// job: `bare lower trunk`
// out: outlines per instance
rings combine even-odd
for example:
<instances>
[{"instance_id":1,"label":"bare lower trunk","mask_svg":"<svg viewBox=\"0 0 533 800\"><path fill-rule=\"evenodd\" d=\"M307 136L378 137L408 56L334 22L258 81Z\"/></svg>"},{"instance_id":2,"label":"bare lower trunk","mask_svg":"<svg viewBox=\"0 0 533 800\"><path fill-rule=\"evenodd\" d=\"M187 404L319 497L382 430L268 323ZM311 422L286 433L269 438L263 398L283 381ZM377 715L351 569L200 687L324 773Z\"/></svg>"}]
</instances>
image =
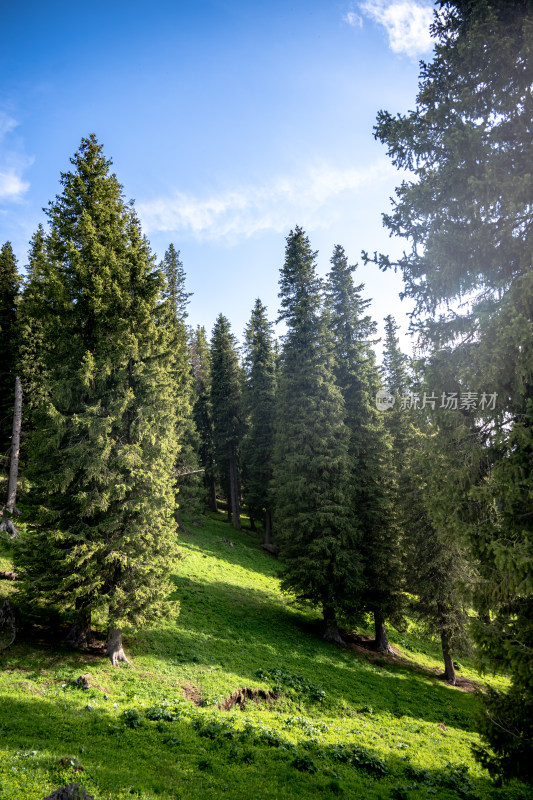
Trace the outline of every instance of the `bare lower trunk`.
<instances>
[{"instance_id":1,"label":"bare lower trunk","mask_svg":"<svg viewBox=\"0 0 533 800\"><path fill-rule=\"evenodd\" d=\"M230 459L230 485L231 501L232 523L234 528L238 530L241 529L238 479L237 464L235 454L231 454Z\"/></svg>"},{"instance_id":2,"label":"bare lower trunk","mask_svg":"<svg viewBox=\"0 0 533 800\"><path fill-rule=\"evenodd\" d=\"M375 648L378 652L391 653L393 652L389 642L386 630L384 618L381 611L374 611L375 637Z\"/></svg>"},{"instance_id":3,"label":"bare lower trunk","mask_svg":"<svg viewBox=\"0 0 533 800\"><path fill-rule=\"evenodd\" d=\"M189 532L184 525L182 517L180 512L178 510L176 513L176 520L178 527L179 530L185 533L189 533Z\"/></svg>"},{"instance_id":4,"label":"bare lower trunk","mask_svg":"<svg viewBox=\"0 0 533 800\"><path fill-rule=\"evenodd\" d=\"M335 610L330 606L323 606L323 616L325 627L323 637L326 641L333 642L341 645L345 644L339 632L336 617Z\"/></svg>"},{"instance_id":5,"label":"bare lower trunk","mask_svg":"<svg viewBox=\"0 0 533 800\"><path fill-rule=\"evenodd\" d=\"M122 630L115 628L108 628L107 647L107 653L113 666L118 666L119 662L124 662L129 665L130 663L124 652L122 642Z\"/></svg>"},{"instance_id":6,"label":"bare lower trunk","mask_svg":"<svg viewBox=\"0 0 533 800\"><path fill-rule=\"evenodd\" d=\"M255 521L252 515L250 513L250 530L253 532L257 532L257 527L256 529Z\"/></svg>"},{"instance_id":7,"label":"bare lower trunk","mask_svg":"<svg viewBox=\"0 0 533 800\"><path fill-rule=\"evenodd\" d=\"M0 521L0 532L7 532L10 536L11 539L15 539L20 537L19 531L14 525L11 519L7 518ZM15 507L13 511L18 511Z\"/></svg>"},{"instance_id":8,"label":"bare lower trunk","mask_svg":"<svg viewBox=\"0 0 533 800\"><path fill-rule=\"evenodd\" d=\"M445 631L441 631L441 640L444 663L445 668L444 677L445 680L452 685L456 685L456 675L451 652L450 645L449 634Z\"/></svg>"},{"instance_id":9,"label":"bare lower trunk","mask_svg":"<svg viewBox=\"0 0 533 800\"><path fill-rule=\"evenodd\" d=\"M15 640L17 632L17 622L15 613L8 600L6 599L0 609L0 633L4 628L9 629L11 638L7 644L1 646L0 650L3 650L11 646Z\"/></svg>"},{"instance_id":10,"label":"bare lower trunk","mask_svg":"<svg viewBox=\"0 0 533 800\"><path fill-rule=\"evenodd\" d=\"M93 639L91 627L91 611L83 608L79 612L65 638L65 642L69 645L75 648L87 649L89 645L93 644Z\"/></svg>"},{"instance_id":11,"label":"bare lower trunk","mask_svg":"<svg viewBox=\"0 0 533 800\"><path fill-rule=\"evenodd\" d=\"M10 513L14 513L15 508L18 474L22 412L22 388L18 375L15 380L15 395L12 436L10 454L10 464L8 490L6 508Z\"/></svg>"},{"instance_id":12,"label":"bare lower trunk","mask_svg":"<svg viewBox=\"0 0 533 800\"><path fill-rule=\"evenodd\" d=\"M216 512L218 511L217 499L216 490L216 483L214 475L209 475L209 500L208 504L211 511Z\"/></svg>"},{"instance_id":13,"label":"bare lower trunk","mask_svg":"<svg viewBox=\"0 0 533 800\"><path fill-rule=\"evenodd\" d=\"M265 518L265 539L264 544L268 547L272 547L272 515L271 510L267 507Z\"/></svg>"}]
</instances>

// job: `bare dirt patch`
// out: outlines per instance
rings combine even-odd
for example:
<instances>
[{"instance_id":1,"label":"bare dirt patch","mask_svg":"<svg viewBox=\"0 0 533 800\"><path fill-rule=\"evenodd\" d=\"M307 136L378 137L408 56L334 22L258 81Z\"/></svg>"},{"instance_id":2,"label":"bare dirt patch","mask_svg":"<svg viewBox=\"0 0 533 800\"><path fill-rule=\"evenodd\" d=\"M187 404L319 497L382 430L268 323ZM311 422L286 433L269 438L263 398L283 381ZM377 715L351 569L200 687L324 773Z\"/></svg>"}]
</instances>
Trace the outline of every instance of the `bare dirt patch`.
<instances>
[{"instance_id":1,"label":"bare dirt patch","mask_svg":"<svg viewBox=\"0 0 533 800\"><path fill-rule=\"evenodd\" d=\"M460 676L456 675L456 682L453 688L457 688L468 693L474 693L478 691L484 691L484 687L480 684L467 678ZM445 681L446 679L444 673L440 673L436 669L435 671L439 680Z\"/></svg>"},{"instance_id":2,"label":"bare dirt patch","mask_svg":"<svg viewBox=\"0 0 533 800\"><path fill-rule=\"evenodd\" d=\"M280 697L280 693L267 691L257 688L242 687L234 692L223 700L217 707L221 710L230 710L237 704L241 710L245 709L247 702L251 701L257 703L262 702L272 704Z\"/></svg>"},{"instance_id":3,"label":"bare dirt patch","mask_svg":"<svg viewBox=\"0 0 533 800\"><path fill-rule=\"evenodd\" d=\"M187 683L181 686L184 695L186 699L191 701L195 705L200 707L203 703L203 697L199 688L189 683Z\"/></svg>"}]
</instances>

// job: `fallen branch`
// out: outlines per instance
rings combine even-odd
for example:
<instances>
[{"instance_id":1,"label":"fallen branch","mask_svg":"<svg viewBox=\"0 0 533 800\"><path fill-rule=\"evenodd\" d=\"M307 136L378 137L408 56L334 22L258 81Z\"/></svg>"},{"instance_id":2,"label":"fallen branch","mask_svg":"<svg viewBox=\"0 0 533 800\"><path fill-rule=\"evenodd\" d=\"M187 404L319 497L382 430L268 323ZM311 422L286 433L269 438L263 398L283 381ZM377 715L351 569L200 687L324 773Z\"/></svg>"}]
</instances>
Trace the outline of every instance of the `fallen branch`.
<instances>
[{"instance_id":1,"label":"fallen branch","mask_svg":"<svg viewBox=\"0 0 533 800\"><path fill-rule=\"evenodd\" d=\"M200 469L188 471L187 471L179 473L176 473L176 477L181 477L194 474L197 474L205 472L204 468Z\"/></svg>"},{"instance_id":2,"label":"fallen branch","mask_svg":"<svg viewBox=\"0 0 533 800\"><path fill-rule=\"evenodd\" d=\"M6 580L10 580L15 581L18 577L18 573L7 571L0 571L0 579Z\"/></svg>"}]
</instances>

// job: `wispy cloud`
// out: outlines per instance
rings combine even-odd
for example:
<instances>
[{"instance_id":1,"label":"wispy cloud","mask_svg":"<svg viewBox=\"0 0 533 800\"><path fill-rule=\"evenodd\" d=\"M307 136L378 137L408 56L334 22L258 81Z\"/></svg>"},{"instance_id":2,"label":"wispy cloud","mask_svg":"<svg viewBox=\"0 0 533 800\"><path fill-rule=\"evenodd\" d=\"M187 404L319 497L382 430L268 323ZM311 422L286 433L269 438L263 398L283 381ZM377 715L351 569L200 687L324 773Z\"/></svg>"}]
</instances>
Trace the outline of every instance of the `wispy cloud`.
<instances>
[{"instance_id":1,"label":"wispy cloud","mask_svg":"<svg viewBox=\"0 0 533 800\"><path fill-rule=\"evenodd\" d=\"M407 55L411 57L417 57L432 50L433 41L430 35L429 28L433 18L433 5L425 0L366 0L360 4L361 11L371 19L382 25L387 31L390 47L393 52Z\"/></svg>"},{"instance_id":2,"label":"wispy cloud","mask_svg":"<svg viewBox=\"0 0 533 800\"><path fill-rule=\"evenodd\" d=\"M363 20L361 16L354 11L350 9L343 17L343 21L352 27L361 28L363 24Z\"/></svg>"},{"instance_id":3,"label":"wispy cloud","mask_svg":"<svg viewBox=\"0 0 533 800\"><path fill-rule=\"evenodd\" d=\"M17 121L4 112L0 111L0 201L18 201L28 191L30 184L22 178L24 172L31 164L33 160L22 154L15 143L10 142L10 135L18 125Z\"/></svg>"},{"instance_id":4,"label":"wispy cloud","mask_svg":"<svg viewBox=\"0 0 533 800\"><path fill-rule=\"evenodd\" d=\"M383 160L365 169L340 169L324 164L309 170L301 177L279 177L262 186L244 186L200 197L178 192L169 196L135 204L144 228L148 232L179 231L190 234L199 239L233 239L237 237L248 237L262 231L282 232L296 222L311 230L328 226L344 210L346 202L354 202L353 198L360 190L381 180L390 179L391 173L398 174L387 161Z\"/></svg>"}]
</instances>

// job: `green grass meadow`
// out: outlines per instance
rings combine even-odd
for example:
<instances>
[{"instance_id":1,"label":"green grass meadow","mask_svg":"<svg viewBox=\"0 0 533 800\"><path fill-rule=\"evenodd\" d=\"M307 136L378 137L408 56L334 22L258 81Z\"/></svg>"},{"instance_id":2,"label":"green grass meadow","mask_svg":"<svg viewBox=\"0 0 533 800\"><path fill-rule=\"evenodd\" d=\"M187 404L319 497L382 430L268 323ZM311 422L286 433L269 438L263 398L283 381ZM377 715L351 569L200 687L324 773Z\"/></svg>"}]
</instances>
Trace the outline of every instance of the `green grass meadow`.
<instances>
[{"instance_id":1,"label":"green grass meadow","mask_svg":"<svg viewBox=\"0 0 533 800\"><path fill-rule=\"evenodd\" d=\"M179 538L183 558L174 565L175 592L169 603L169 617L150 628L125 634L125 649L133 665L114 669L102 654L74 652L29 632L0 654L0 800L41 800L55 788L76 781L98 800L123 800L134 797L146 800L286 800L331 797L381 799L453 798L526 800L531 795L521 783L496 787L471 756L479 700L475 693L446 685L439 679L440 657L437 642L421 637L414 627L405 632L388 631L392 644L403 655L395 663L356 647L343 648L321 641L317 613L293 606L279 591L278 561L260 548L257 534L233 531L222 515L211 515L203 527L193 526ZM460 676L478 684L504 685L505 679L479 675L470 661L461 658ZM228 710L218 707L240 689L241 702ZM91 689L80 689L72 681L89 672ZM0 569L9 569L9 551L0 553ZM0 593L15 592L15 584L2 581ZM250 697L252 689L264 689L263 696ZM181 608L178 617L172 610L178 602Z\"/></svg>"}]
</instances>

